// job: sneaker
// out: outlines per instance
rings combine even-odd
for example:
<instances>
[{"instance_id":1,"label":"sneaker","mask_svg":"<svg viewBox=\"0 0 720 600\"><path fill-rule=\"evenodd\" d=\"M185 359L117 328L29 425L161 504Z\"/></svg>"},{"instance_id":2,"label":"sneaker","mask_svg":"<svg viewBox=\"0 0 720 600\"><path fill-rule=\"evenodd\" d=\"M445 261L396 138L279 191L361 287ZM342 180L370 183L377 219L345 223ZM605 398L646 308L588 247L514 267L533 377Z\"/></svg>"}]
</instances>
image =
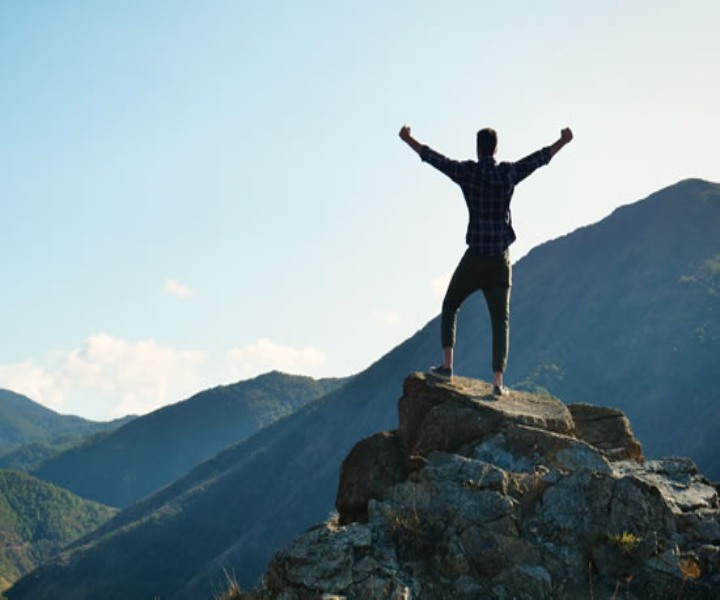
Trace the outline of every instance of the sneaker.
<instances>
[{"instance_id":1,"label":"sneaker","mask_svg":"<svg viewBox=\"0 0 720 600\"><path fill-rule=\"evenodd\" d=\"M452 379L452 368L447 368L441 365L437 366L429 368L429 374L443 380L448 380L448 381Z\"/></svg>"},{"instance_id":2,"label":"sneaker","mask_svg":"<svg viewBox=\"0 0 720 600\"><path fill-rule=\"evenodd\" d=\"M504 386L493 385L493 395L498 397L507 396L509 393L509 389Z\"/></svg>"}]
</instances>

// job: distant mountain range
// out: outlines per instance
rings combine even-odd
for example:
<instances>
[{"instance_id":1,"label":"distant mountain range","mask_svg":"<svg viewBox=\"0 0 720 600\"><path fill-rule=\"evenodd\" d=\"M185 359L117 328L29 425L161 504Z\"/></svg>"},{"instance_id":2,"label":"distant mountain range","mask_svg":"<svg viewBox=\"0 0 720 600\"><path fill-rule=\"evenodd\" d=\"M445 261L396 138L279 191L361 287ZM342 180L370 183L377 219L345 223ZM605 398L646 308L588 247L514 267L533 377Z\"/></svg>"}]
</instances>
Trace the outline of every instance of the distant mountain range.
<instances>
[{"instance_id":1,"label":"distant mountain range","mask_svg":"<svg viewBox=\"0 0 720 600\"><path fill-rule=\"evenodd\" d=\"M343 379L316 380L273 372L251 380L202 392L185 401L166 407L130 423L128 429L81 434L111 428L113 424L91 424L76 417L63 417L47 410L22 396L7 391L0 399L4 403L2 414L5 424L21 424L38 415L43 415L45 428L40 432L16 427L23 434L14 436L15 441L50 438L55 427L66 436L51 441L26 444L0 457L0 462L25 466L48 460L39 470L48 481L57 473L62 481L91 497L106 495L112 502L133 495L142 496L174 479L224 446L235 442L343 384ZM0 551L0 590L80 536L89 532L117 512L103 505L82 499L67 490L15 471L0 470L0 530L3 542ZM43 537L46 529L50 538ZM52 518L52 526L45 522ZM64 448L64 454L56 456Z\"/></svg>"},{"instance_id":2,"label":"distant mountain range","mask_svg":"<svg viewBox=\"0 0 720 600\"><path fill-rule=\"evenodd\" d=\"M21 575L29 571L52 556L70 542L94 529L114 515L117 511L93 502L86 501L66 491L17 471L0 469L0 567L0 594Z\"/></svg>"},{"instance_id":3,"label":"distant mountain range","mask_svg":"<svg viewBox=\"0 0 720 600\"><path fill-rule=\"evenodd\" d=\"M35 402L23 395L4 389L0 389L0 455L4 454L17 448L22 445L34 443L46 443L59 438L80 437L112 429L132 419L131 417L108 422L94 422L75 416L68 416L59 414Z\"/></svg>"},{"instance_id":4,"label":"distant mountain range","mask_svg":"<svg viewBox=\"0 0 720 600\"><path fill-rule=\"evenodd\" d=\"M178 478L198 463L212 456L227 446L241 441L268 425L340 386L345 379L316 379L273 372L248 381L214 388L197 394L189 399L157 410L103 436L97 436L41 464L32 474L39 478L54 483L83 497L116 507L125 507Z\"/></svg>"},{"instance_id":5,"label":"distant mountain range","mask_svg":"<svg viewBox=\"0 0 720 600\"><path fill-rule=\"evenodd\" d=\"M551 392L566 402L587 402L621 408L631 420L647 456L690 455L711 478L720 477L720 460L712 450L720 432L720 318L720 185L689 179L618 210L602 221L537 248L514 267L510 368L506 379L511 386ZM211 597L225 582L225 572L235 574L243 586L252 585L275 550L305 528L326 518L334 504L340 462L357 441L379 430L397 427L396 406L404 376L437 361L440 356L437 319L343 386L210 459L159 492L135 504L20 582L7 593L10 599L171 597L179 600ZM458 375L488 377L490 344L486 310L480 297L464 305L460 318L456 365Z\"/></svg>"},{"instance_id":6,"label":"distant mountain range","mask_svg":"<svg viewBox=\"0 0 720 600\"><path fill-rule=\"evenodd\" d=\"M24 471L30 471L42 463L79 444L96 435L102 435L131 421L135 418L131 416L107 422L94 422L75 416L61 415L43 406L20 394L0 388L0 468L18 469Z\"/></svg>"}]
</instances>

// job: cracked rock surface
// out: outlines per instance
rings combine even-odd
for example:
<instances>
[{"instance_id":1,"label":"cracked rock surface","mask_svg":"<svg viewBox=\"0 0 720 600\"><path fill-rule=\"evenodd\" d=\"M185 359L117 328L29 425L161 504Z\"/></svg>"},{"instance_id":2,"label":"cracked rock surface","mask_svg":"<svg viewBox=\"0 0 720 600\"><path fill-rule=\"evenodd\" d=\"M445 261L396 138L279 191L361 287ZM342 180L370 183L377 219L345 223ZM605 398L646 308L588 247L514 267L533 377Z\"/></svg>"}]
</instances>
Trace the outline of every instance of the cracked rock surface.
<instances>
[{"instance_id":1,"label":"cracked rock surface","mask_svg":"<svg viewBox=\"0 0 720 600\"><path fill-rule=\"evenodd\" d=\"M375 599L419 600L534 599L593 597L658 598L720 598L720 509L717 486L703 478L691 460L677 457L647 461L626 417L618 410L581 404L568 407L555 398L512 391L508 398L494 400L488 383L460 378L443 384L416 372L407 377L399 404L399 430L379 433L357 443L342 465L337 501L338 515L298 537L271 561L260 589L244 594L248 600Z\"/></svg>"}]
</instances>

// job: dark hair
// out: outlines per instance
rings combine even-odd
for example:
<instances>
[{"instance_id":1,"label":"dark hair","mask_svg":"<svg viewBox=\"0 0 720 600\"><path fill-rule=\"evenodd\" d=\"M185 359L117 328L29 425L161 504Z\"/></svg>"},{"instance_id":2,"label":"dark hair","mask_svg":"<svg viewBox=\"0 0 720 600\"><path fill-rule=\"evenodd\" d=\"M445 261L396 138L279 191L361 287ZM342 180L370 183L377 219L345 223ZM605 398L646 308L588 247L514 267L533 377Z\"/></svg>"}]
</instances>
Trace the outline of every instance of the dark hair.
<instances>
[{"instance_id":1,"label":"dark hair","mask_svg":"<svg viewBox=\"0 0 720 600\"><path fill-rule=\"evenodd\" d=\"M477 145L480 156L493 156L497 146L497 134L495 130L491 128L485 128L477 131Z\"/></svg>"}]
</instances>

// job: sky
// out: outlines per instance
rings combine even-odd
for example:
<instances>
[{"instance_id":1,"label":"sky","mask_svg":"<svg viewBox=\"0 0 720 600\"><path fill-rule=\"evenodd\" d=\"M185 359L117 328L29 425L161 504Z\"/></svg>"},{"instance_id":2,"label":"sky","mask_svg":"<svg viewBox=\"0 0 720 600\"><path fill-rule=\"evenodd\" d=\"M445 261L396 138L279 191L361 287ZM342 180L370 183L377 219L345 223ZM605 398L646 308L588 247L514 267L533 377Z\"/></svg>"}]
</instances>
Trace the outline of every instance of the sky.
<instances>
[{"instance_id":1,"label":"sky","mask_svg":"<svg viewBox=\"0 0 720 600\"><path fill-rule=\"evenodd\" d=\"M606 2L449 0L442 3L426 1L234 0L7 0L0 3L0 280L0 387L19 392L58 412L98 420L145 413L208 388L243 380L274 369L316 377L346 376L362 371L437 316L449 276L463 252L467 212L458 187L419 159L398 137L400 126L409 125L416 139L455 159L474 159L476 130L490 125L499 132L498 160L516 160L558 139L562 127L571 127L576 139L517 189L513 198L513 223L519 239L510 250L515 262L537 245L603 219L616 209L690 176L720 182L719 4L715 0Z\"/></svg>"}]
</instances>

